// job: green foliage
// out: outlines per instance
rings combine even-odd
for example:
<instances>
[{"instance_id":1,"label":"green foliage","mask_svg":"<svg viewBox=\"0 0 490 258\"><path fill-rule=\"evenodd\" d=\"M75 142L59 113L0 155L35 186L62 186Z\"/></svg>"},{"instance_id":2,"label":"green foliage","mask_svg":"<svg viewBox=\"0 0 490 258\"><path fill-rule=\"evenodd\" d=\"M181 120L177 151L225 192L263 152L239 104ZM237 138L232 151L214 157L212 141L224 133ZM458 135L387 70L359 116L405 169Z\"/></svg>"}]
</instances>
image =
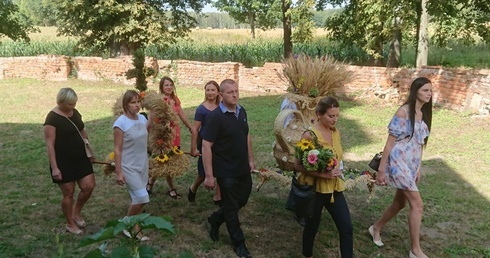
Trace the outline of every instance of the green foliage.
<instances>
[{"instance_id":1,"label":"green foliage","mask_svg":"<svg viewBox=\"0 0 490 258\"><path fill-rule=\"evenodd\" d=\"M296 7L293 8L292 17L295 27L293 32L292 39L294 43L304 43L311 42L313 38L313 30L315 27L313 8L315 5L315 0L299 0Z\"/></svg>"},{"instance_id":2,"label":"green foliage","mask_svg":"<svg viewBox=\"0 0 490 258\"><path fill-rule=\"evenodd\" d=\"M150 67L145 67L145 50L140 48L133 53L133 63L134 69L129 69L126 73L126 78L129 79L136 78L135 85L136 88L139 92L148 90L146 78L156 74L156 70Z\"/></svg>"},{"instance_id":3,"label":"green foliage","mask_svg":"<svg viewBox=\"0 0 490 258\"><path fill-rule=\"evenodd\" d=\"M0 0L0 36L4 35L14 40L24 40L28 42L30 40L28 36L28 32L34 32L37 30L18 12L19 7L10 0Z\"/></svg>"},{"instance_id":4,"label":"green foliage","mask_svg":"<svg viewBox=\"0 0 490 258\"><path fill-rule=\"evenodd\" d=\"M41 0L15 0L19 7L19 13L35 25L40 26L56 26L56 21L57 7L58 3L57 1Z\"/></svg>"},{"instance_id":5,"label":"green foliage","mask_svg":"<svg viewBox=\"0 0 490 258\"><path fill-rule=\"evenodd\" d=\"M100 50L111 48L111 55L117 55L120 51L126 54L130 54L138 48L153 44L163 47L175 41L176 38L185 36L195 24L195 19L189 14L188 8L200 12L205 2L198 0L185 0L181 1L175 0L138 1L120 0L98 1L94 3L91 1L75 0L73 1L64 1L59 7L59 32L64 35L73 36L80 38L79 44L80 48L93 46Z\"/></svg>"},{"instance_id":6,"label":"green foliage","mask_svg":"<svg viewBox=\"0 0 490 258\"><path fill-rule=\"evenodd\" d=\"M130 216L117 220L109 221L102 230L92 235L83 238L80 244L81 246L85 246L107 240L119 238L124 230L130 232L131 237L125 241L121 245L114 248L110 251L106 250L108 245L105 243L97 249L90 252L84 257L91 258L106 257L106 252L110 253L110 257L127 257L131 258L142 257L154 257L154 250L147 245L139 246L141 242L137 237L139 233L145 229L155 229L175 233L174 229L171 223L162 217L151 216L150 214L144 213L138 215ZM139 225L140 229L138 232L134 231L135 225Z\"/></svg>"},{"instance_id":7,"label":"green foliage","mask_svg":"<svg viewBox=\"0 0 490 258\"><path fill-rule=\"evenodd\" d=\"M246 23L250 25L252 38L255 38L255 28L269 29L275 27L279 14L279 6L277 0L216 0L213 4L218 10L226 12L239 23Z\"/></svg>"},{"instance_id":8,"label":"green foliage","mask_svg":"<svg viewBox=\"0 0 490 258\"><path fill-rule=\"evenodd\" d=\"M354 44L366 51L372 59L377 60L377 64L382 65L384 61L384 48L392 39L395 30L400 29L404 38L402 42L409 42L416 47L417 41L417 35L413 29L418 27L420 12L420 1L410 1L406 0L396 1L385 0L381 1L375 0L367 0L365 1L349 1L345 4L343 12L327 19L325 26L332 32L331 37L339 40L344 44ZM430 27L434 27L432 38L440 46L445 46L449 39L460 38L469 43L475 43L479 38L487 42L490 38L490 27L488 26L490 6L486 0L465 1L461 0L437 0L428 2L427 8L430 18ZM318 3L320 8L328 4L338 5L344 2L340 0L325 0Z\"/></svg>"},{"instance_id":9,"label":"green foliage","mask_svg":"<svg viewBox=\"0 0 490 258\"><path fill-rule=\"evenodd\" d=\"M488 26L490 19L490 2L486 0L480 0L466 1L460 0L444 1L441 0L437 1L428 1L427 9L430 15L431 23L434 28L434 33L433 38L435 43L439 46L446 46L451 39L459 39L466 44L471 44L480 40L480 39L486 42L490 42L490 26Z\"/></svg>"}]
</instances>

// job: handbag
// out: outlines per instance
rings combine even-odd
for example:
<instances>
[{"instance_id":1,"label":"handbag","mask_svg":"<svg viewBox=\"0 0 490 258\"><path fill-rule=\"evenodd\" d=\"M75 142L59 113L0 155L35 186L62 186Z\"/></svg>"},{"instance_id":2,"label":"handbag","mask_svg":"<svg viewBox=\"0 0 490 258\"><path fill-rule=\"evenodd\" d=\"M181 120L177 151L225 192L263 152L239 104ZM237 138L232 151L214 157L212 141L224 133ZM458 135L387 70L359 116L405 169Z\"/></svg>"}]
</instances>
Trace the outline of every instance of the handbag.
<instances>
[{"instance_id":1,"label":"handbag","mask_svg":"<svg viewBox=\"0 0 490 258\"><path fill-rule=\"evenodd\" d=\"M82 138L84 141L85 145L85 149L87 157L90 158L94 156L93 153L92 147L89 142L88 139L84 138Z\"/></svg>"},{"instance_id":2,"label":"handbag","mask_svg":"<svg viewBox=\"0 0 490 258\"><path fill-rule=\"evenodd\" d=\"M383 152L379 152L378 154L377 152L369 163L368 166L375 171L378 171L380 164L380 162Z\"/></svg>"},{"instance_id":3,"label":"handbag","mask_svg":"<svg viewBox=\"0 0 490 258\"><path fill-rule=\"evenodd\" d=\"M316 181L311 185L301 185L298 181L296 177L296 172L295 170L291 183L291 187L285 207L286 209L295 213L295 218L300 225L304 226L305 218L311 218L313 215L313 208L314 200L316 192Z\"/></svg>"}]
</instances>

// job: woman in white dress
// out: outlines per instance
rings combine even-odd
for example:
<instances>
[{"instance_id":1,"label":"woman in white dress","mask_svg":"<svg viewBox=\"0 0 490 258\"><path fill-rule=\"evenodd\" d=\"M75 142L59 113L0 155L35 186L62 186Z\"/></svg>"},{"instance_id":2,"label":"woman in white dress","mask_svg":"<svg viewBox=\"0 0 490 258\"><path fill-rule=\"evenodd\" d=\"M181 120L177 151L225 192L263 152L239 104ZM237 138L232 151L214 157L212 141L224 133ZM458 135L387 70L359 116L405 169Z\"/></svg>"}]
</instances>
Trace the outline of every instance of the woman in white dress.
<instances>
[{"instance_id":1,"label":"woman in white dress","mask_svg":"<svg viewBox=\"0 0 490 258\"><path fill-rule=\"evenodd\" d=\"M144 205L149 202L149 196L146 187L148 180L148 158L147 153L148 131L148 121L143 115L139 113L141 106L141 102L139 98L139 94L133 90L129 90L123 95L122 103L124 114L117 118L113 125L114 137L115 172L118 185L126 185L132 201L127 213L127 217L142 213ZM136 236L141 240L148 240L148 237L143 237L141 233ZM134 232L139 232L139 227L135 225ZM126 231L124 233L128 236L130 232Z\"/></svg>"}]
</instances>

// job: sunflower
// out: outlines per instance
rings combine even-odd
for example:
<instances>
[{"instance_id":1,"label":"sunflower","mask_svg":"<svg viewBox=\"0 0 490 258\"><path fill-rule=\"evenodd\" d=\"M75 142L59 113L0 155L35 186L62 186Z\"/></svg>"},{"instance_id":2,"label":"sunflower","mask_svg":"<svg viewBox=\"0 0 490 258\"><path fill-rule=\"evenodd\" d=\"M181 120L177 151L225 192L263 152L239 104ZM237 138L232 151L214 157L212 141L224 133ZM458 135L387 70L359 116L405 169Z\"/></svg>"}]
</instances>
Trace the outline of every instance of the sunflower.
<instances>
[{"instance_id":1,"label":"sunflower","mask_svg":"<svg viewBox=\"0 0 490 258\"><path fill-rule=\"evenodd\" d=\"M114 152L111 152L109 155L109 159L112 160L114 160L115 156Z\"/></svg>"},{"instance_id":2,"label":"sunflower","mask_svg":"<svg viewBox=\"0 0 490 258\"><path fill-rule=\"evenodd\" d=\"M164 163L169 160L169 157L166 155L162 156L164 157L157 156L156 155L155 160L160 161L158 162Z\"/></svg>"},{"instance_id":3,"label":"sunflower","mask_svg":"<svg viewBox=\"0 0 490 258\"><path fill-rule=\"evenodd\" d=\"M313 142L305 139L300 139L302 140L297 143L297 146L303 151L310 149L315 149L315 145L314 147Z\"/></svg>"}]
</instances>

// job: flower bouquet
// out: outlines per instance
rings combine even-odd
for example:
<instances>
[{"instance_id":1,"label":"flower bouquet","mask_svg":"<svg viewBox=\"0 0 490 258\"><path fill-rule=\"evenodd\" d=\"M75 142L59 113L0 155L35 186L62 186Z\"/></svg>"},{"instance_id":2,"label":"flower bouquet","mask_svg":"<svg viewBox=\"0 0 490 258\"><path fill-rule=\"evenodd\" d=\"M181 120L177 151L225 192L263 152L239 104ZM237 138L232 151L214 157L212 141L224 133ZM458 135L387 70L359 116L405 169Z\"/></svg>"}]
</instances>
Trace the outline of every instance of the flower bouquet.
<instances>
[{"instance_id":1,"label":"flower bouquet","mask_svg":"<svg viewBox=\"0 0 490 258\"><path fill-rule=\"evenodd\" d=\"M300 161L307 171L328 172L332 170L337 164L337 160L332 150L324 147L317 143L316 136L315 136L313 141L302 139L298 142L295 148L295 157Z\"/></svg>"}]
</instances>

